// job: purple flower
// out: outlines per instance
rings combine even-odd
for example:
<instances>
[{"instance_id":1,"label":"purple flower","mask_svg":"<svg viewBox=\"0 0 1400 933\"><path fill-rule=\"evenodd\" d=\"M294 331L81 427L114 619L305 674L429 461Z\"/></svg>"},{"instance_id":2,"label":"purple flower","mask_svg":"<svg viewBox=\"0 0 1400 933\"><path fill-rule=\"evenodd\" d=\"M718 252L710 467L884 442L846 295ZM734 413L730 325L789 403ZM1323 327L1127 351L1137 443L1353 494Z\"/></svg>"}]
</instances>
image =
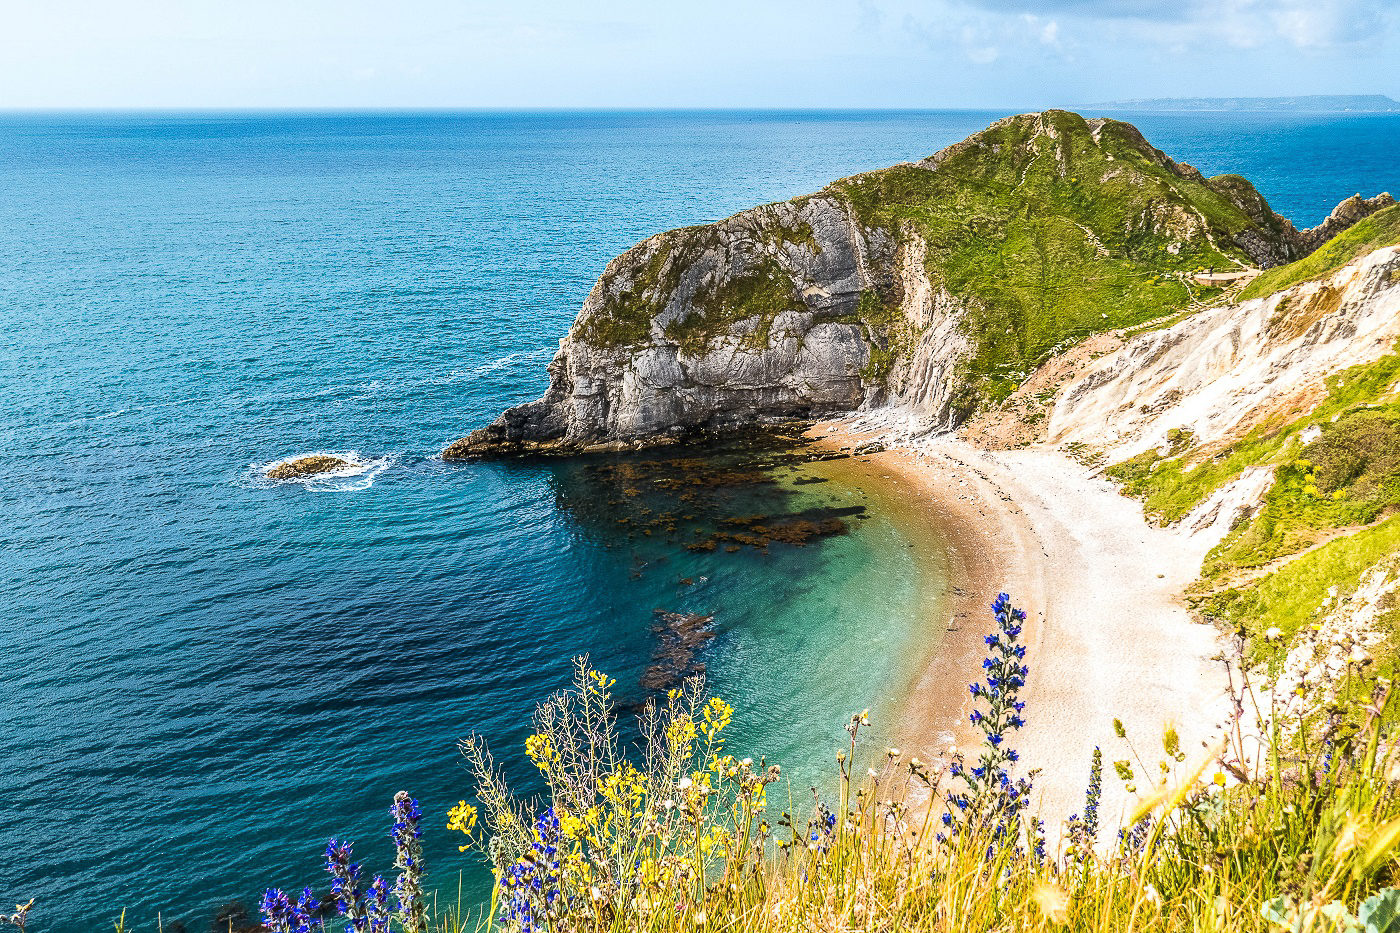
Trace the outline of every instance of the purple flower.
<instances>
[{"instance_id":1,"label":"purple flower","mask_svg":"<svg viewBox=\"0 0 1400 933\"><path fill-rule=\"evenodd\" d=\"M1000 592L992 605L997 630L983 638L990 652L981 664L985 674L983 682L970 684L969 691L980 706L969 714L969 721L985 734L986 744L977 765L967 771L951 763L948 774L963 781L966 790L947 792L944 825L952 828L954 835L973 827L989 832L998 844L1016 845L1025 832L1034 852L1038 841L1022 814L1029 800L1031 787L1028 779L1012 780L1009 770L1021 758L1006 739L1011 731L1024 727L1023 706L1016 693L1025 685L1029 667L1023 663L1027 648L1018 642L1027 613L1011 606L1009 595Z\"/></svg>"},{"instance_id":2,"label":"purple flower","mask_svg":"<svg viewBox=\"0 0 1400 933\"><path fill-rule=\"evenodd\" d=\"M348 917L352 929L359 933L364 932L364 920L359 883L361 866L352 862L353 852L351 843L340 843L331 838L326 846L325 861L326 870L331 876L331 893L335 897L338 914Z\"/></svg>"},{"instance_id":3,"label":"purple flower","mask_svg":"<svg viewBox=\"0 0 1400 933\"><path fill-rule=\"evenodd\" d=\"M398 914L406 933L424 933L426 925L426 906L421 885L423 867L420 822L422 814L418 802L406 792L400 790L388 812L394 821L390 834L396 850L395 866L400 872L395 882L394 893L398 906Z\"/></svg>"},{"instance_id":4,"label":"purple flower","mask_svg":"<svg viewBox=\"0 0 1400 933\"><path fill-rule=\"evenodd\" d=\"M285 892L279 889L267 889L260 906L265 926L276 933L310 933L313 923L313 917L320 907L319 903L310 887L305 887L297 902L293 903Z\"/></svg>"},{"instance_id":5,"label":"purple flower","mask_svg":"<svg viewBox=\"0 0 1400 933\"><path fill-rule=\"evenodd\" d=\"M368 922L369 933L389 933L391 912L389 906L389 898L387 884L382 876L376 876L369 887L366 899L366 910Z\"/></svg>"}]
</instances>

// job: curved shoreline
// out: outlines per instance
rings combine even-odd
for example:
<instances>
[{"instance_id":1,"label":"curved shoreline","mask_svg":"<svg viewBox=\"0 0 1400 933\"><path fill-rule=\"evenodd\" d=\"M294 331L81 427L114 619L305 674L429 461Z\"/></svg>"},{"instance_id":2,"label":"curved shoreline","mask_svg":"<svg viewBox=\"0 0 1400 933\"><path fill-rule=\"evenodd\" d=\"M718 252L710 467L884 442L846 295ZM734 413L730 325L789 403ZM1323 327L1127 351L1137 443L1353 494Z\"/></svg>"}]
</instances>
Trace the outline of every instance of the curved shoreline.
<instances>
[{"instance_id":1,"label":"curved shoreline","mask_svg":"<svg viewBox=\"0 0 1400 933\"><path fill-rule=\"evenodd\" d=\"M932 761L954 744L973 755L982 738L966 721L973 704L966 685L979 677L984 635L991 630L990 603L1003 590L1027 613L1026 727L1014 737L1025 767L1043 769L1035 784L1040 814L1053 841L1063 820L1082 808L1093 748L1101 747L1109 774L1113 760L1132 760L1144 789L1155 779L1164 727L1176 727L1186 753L1219 733L1226 709L1224 666L1218 661L1224 646L1216 630L1195 620L1179 595L1194 579L1213 540L1148 524L1139 505L1084 467L1047 447L990 453L949 437L907 441L864 456L879 463L912 491L910 507L930 510L945 531L953 574L951 604L941 620L948 629L905 700L897 731L909 752ZM883 433L854 420L821 423L813 432L832 447L854 447ZM1121 780L1107 776L1101 810L1107 829L1119 819L1131 799ZM1114 734L1115 718L1125 724L1132 747Z\"/></svg>"}]
</instances>

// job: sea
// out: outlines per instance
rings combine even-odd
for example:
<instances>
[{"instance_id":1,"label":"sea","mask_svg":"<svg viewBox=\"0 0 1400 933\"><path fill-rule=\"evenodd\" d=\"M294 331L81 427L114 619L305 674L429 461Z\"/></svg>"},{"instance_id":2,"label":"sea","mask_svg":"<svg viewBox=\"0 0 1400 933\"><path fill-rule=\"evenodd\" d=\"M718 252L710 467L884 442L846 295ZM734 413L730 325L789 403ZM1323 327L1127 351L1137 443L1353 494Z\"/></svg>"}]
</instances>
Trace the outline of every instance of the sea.
<instances>
[{"instance_id":1,"label":"sea","mask_svg":"<svg viewBox=\"0 0 1400 933\"><path fill-rule=\"evenodd\" d=\"M319 860L328 838L353 839L369 873L390 871L387 806L400 789L422 801L429 879L441 905L478 903L491 884L484 866L444 828L446 808L473 795L457 742L481 736L524 796L540 788L520 749L537 702L568 685L576 656L611 674L623 723L647 697L697 671L737 709L728 750L783 765L799 804L826 786L851 713L871 708L877 746L924 659L938 647L948 587L942 540L888 481L853 462L812 462L769 439L735 447L558 461L443 463L440 449L546 387L545 366L607 260L649 235L804 193L849 174L923 157L981 128L1005 112L426 112L0 112L0 904L36 900L29 927L37 933L92 931L125 916L127 930L221 930L268 887L325 886ZM1154 113L1128 115L1158 147L1208 173L1240 172L1301 227L1316 223L1344 196L1400 190L1400 116ZM314 451L343 455L354 467L310 482L268 482L268 464ZM836 533L752 541L757 516L811 521ZM703 618L703 637L676 633L677 618Z\"/></svg>"}]
</instances>

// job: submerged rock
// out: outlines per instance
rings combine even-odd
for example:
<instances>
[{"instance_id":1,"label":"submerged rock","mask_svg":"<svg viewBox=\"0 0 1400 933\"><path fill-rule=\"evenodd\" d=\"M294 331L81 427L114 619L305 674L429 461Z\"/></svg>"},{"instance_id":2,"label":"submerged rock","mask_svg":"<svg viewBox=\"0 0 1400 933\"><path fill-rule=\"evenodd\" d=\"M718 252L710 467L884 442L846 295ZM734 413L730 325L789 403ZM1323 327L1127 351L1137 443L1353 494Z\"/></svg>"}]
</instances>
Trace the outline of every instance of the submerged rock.
<instances>
[{"instance_id":1,"label":"submerged rock","mask_svg":"<svg viewBox=\"0 0 1400 933\"><path fill-rule=\"evenodd\" d=\"M697 655L703 646L717 634L713 626L715 616L695 613L678 613L656 608L653 612L652 632L658 637L651 663L641 678L641 686L647 691L663 691L679 685L687 678L705 672L705 664L697 660Z\"/></svg>"},{"instance_id":2,"label":"submerged rock","mask_svg":"<svg viewBox=\"0 0 1400 933\"><path fill-rule=\"evenodd\" d=\"M310 477L336 471L353 465L351 461L332 455L316 454L278 462L268 468L265 475L272 480L290 480Z\"/></svg>"}]
</instances>

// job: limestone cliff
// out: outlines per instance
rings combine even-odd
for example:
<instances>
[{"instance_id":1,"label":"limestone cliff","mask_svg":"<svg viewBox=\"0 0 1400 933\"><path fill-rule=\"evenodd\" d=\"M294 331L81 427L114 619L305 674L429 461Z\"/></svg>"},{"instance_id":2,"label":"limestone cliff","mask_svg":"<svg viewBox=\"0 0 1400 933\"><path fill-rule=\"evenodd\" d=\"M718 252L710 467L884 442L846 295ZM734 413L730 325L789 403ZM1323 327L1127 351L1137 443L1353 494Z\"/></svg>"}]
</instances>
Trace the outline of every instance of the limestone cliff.
<instances>
[{"instance_id":1,"label":"limestone cliff","mask_svg":"<svg viewBox=\"0 0 1400 933\"><path fill-rule=\"evenodd\" d=\"M1387 198L1347 200L1321 228L1300 233L1238 175L1210 179L1156 150L1129 124L1053 111L1011 117L926 159L840 180L817 194L752 209L711 225L674 230L645 240L608 264L549 367L550 387L542 399L514 408L443 452L446 458L530 451L568 451L654 442L696 429L767 418L816 416L896 403L913 408L930 424L948 427L1015 390L1039 362L1086 335L1150 320L1199 298L1188 279L1195 270L1273 266L1306 255L1320 240L1391 202Z\"/></svg>"},{"instance_id":2,"label":"limestone cliff","mask_svg":"<svg viewBox=\"0 0 1400 933\"><path fill-rule=\"evenodd\" d=\"M1348 367L1372 361L1392 351L1400 329L1400 245L1377 250L1323 278L1303 282L1269 296L1207 309L1168 328L1141 335L1091 364L1063 388L1048 417L1047 440L1059 444L1079 442L1099 447L1112 461L1169 445L1169 432L1188 431L1194 445L1215 446L1243 437L1258 426L1308 410L1325 394L1327 377Z\"/></svg>"}]
</instances>

